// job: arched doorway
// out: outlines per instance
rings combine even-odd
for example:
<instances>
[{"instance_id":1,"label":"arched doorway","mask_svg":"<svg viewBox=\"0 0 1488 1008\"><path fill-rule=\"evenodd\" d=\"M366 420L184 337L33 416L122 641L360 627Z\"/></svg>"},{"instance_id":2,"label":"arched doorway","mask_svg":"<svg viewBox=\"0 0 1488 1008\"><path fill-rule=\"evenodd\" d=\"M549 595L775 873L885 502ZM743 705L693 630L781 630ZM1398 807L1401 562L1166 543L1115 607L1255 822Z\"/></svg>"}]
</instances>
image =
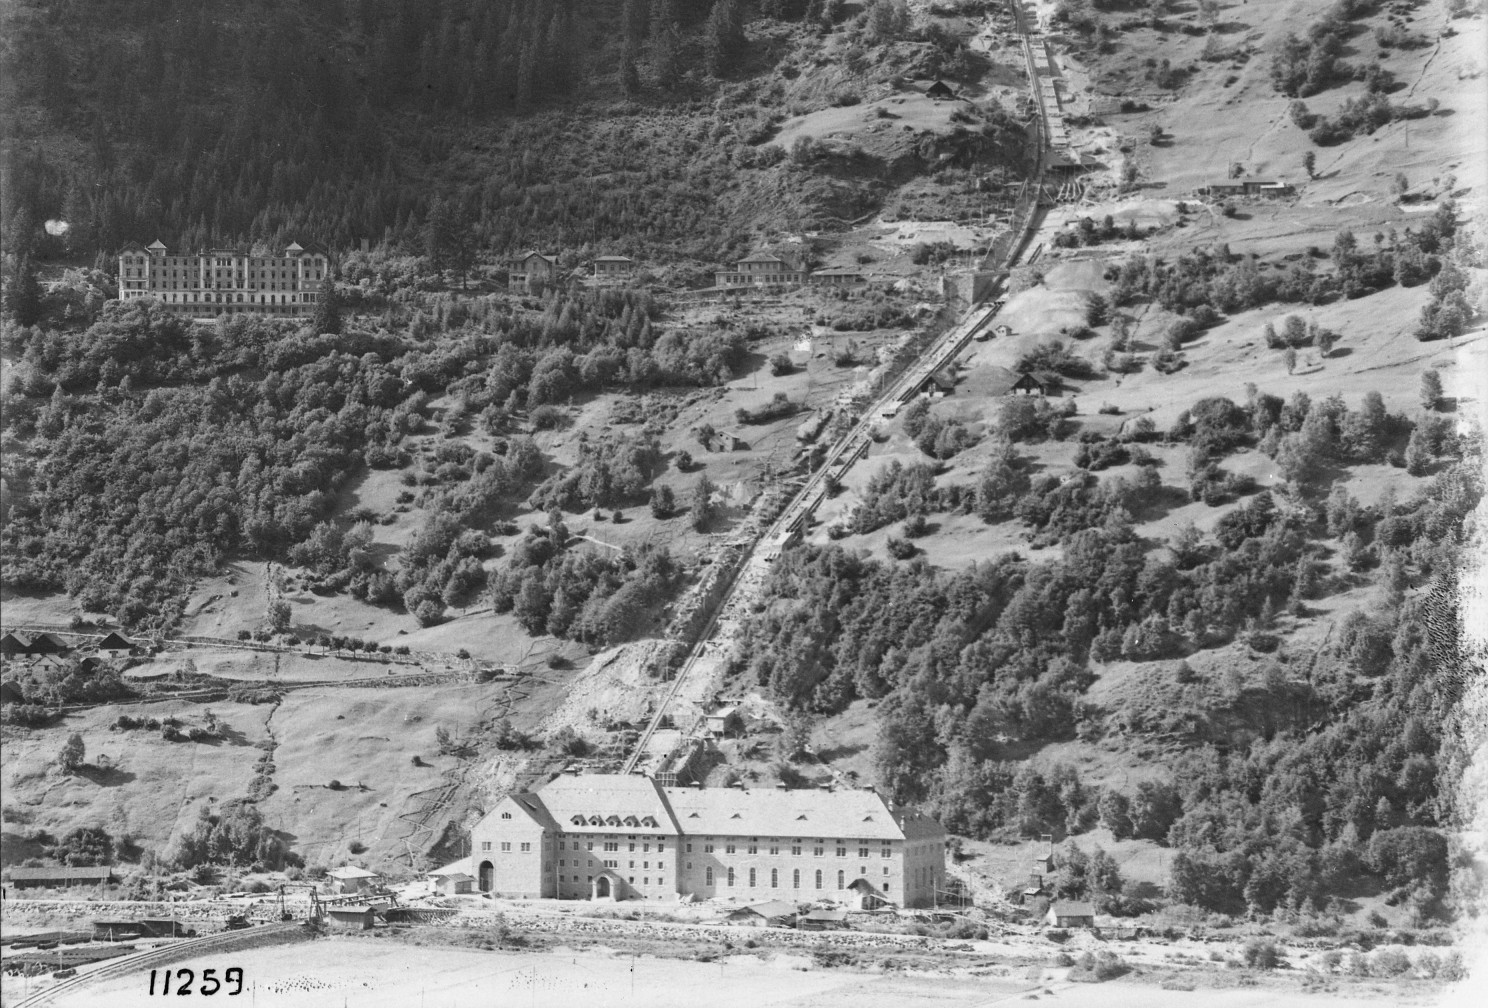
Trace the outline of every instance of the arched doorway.
<instances>
[{"instance_id":1,"label":"arched doorway","mask_svg":"<svg viewBox=\"0 0 1488 1008\"><path fill-rule=\"evenodd\" d=\"M480 891L488 892L493 890L494 886L494 870L491 861L483 861L480 865L478 871L478 884Z\"/></svg>"},{"instance_id":2,"label":"arched doorway","mask_svg":"<svg viewBox=\"0 0 1488 1008\"><path fill-rule=\"evenodd\" d=\"M601 875L596 879L595 888L595 898L609 898L612 894L610 879L606 875Z\"/></svg>"}]
</instances>

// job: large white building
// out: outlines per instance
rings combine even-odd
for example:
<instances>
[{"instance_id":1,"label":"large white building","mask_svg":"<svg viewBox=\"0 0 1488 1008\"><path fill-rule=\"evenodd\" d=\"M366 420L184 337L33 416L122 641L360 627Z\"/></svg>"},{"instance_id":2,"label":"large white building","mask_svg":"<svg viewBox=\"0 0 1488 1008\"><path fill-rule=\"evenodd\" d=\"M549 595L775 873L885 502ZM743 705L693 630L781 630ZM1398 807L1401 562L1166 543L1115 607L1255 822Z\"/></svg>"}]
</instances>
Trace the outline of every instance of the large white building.
<instances>
[{"instance_id":1,"label":"large white building","mask_svg":"<svg viewBox=\"0 0 1488 1008\"><path fill-rule=\"evenodd\" d=\"M247 313L284 317L310 316L314 312L322 283L328 278L328 256L293 243L279 256L260 256L234 250L214 250L188 255L170 255L166 246L158 240L146 247L130 242L119 255L119 298L127 302L143 298L154 298L168 311L198 318Z\"/></svg>"},{"instance_id":2,"label":"large white building","mask_svg":"<svg viewBox=\"0 0 1488 1008\"><path fill-rule=\"evenodd\" d=\"M909 808L891 804L872 789L825 789L664 787L645 775L564 773L536 790L506 795L472 830L471 865L480 890L513 897L575 899L646 899L675 901L677 897L810 900L828 898L855 905L881 900L907 907L932 906L936 889L944 883L946 831L935 819Z\"/></svg>"}]
</instances>

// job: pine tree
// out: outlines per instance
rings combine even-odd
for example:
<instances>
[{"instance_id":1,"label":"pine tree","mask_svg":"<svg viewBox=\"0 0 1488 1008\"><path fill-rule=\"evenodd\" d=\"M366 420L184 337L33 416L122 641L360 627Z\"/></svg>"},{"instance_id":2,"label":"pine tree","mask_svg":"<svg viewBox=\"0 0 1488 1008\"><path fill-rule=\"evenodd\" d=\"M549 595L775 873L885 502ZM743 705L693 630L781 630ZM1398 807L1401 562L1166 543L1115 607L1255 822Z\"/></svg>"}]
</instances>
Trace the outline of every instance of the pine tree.
<instances>
[{"instance_id":1,"label":"pine tree","mask_svg":"<svg viewBox=\"0 0 1488 1008\"><path fill-rule=\"evenodd\" d=\"M22 257L17 261L8 283L4 285L4 305L6 313L17 326L30 326L40 322L42 315L42 292L28 257Z\"/></svg>"},{"instance_id":2,"label":"pine tree","mask_svg":"<svg viewBox=\"0 0 1488 1008\"><path fill-rule=\"evenodd\" d=\"M1419 395L1422 408L1426 410L1437 410L1443 394L1443 389L1439 373L1436 369L1428 369L1421 374Z\"/></svg>"},{"instance_id":3,"label":"pine tree","mask_svg":"<svg viewBox=\"0 0 1488 1008\"><path fill-rule=\"evenodd\" d=\"M334 280L327 279L321 286L318 300L312 320L311 330L316 334L340 334L342 330L342 321L340 313L340 296Z\"/></svg>"},{"instance_id":4,"label":"pine tree","mask_svg":"<svg viewBox=\"0 0 1488 1008\"><path fill-rule=\"evenodd\" d=\"M708 72L714 76L723 76L737 61L745 51L747 43L743 28L743 13L739 0L716 0L705 26L704 40Z\"/></svg>"}]
</instances>

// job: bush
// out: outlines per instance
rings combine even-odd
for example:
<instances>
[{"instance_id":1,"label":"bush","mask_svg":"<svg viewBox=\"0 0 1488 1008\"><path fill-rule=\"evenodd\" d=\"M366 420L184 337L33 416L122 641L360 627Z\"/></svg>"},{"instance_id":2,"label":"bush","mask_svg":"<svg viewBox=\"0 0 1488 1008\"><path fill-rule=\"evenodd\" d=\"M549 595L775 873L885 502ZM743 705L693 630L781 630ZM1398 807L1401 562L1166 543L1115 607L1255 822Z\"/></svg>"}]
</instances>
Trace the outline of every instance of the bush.
<instances>
[{"instance_id":1,"label":"bush","mask_svg":"<svg viewBox=\"0 0 1488 1008\"><path fill-rule=\"evenodd\" d=\"M1113 953L1102 951L1093 955L1087 951L1080 957L1067 976L1070 981L1081 982L1101 982L1117 978L1130 972L1131 967L1120 957Z\"/></svg>"},{"instance_id":2,"label":"bush","mask_svg":"<svg viewBox=\"0 0 1488 1008\"><path fill-rule=\"evenodd\" d=\"M363 853L367 850L367 846L360 841L352 841L348 846L349 852L354 855L358 855Z\"/></svg>"},{"instance_id":3,"label":"bush","mask_svg":"<svg viewBox=\"0 0 1488 1008\"><path fill-rule=\"evenodd\" d=\"M1280 961L1280 957L1276 945L1268 939L1252 938L1246 942L1243 948L1243 960L1248 967L1257 969L1268 970L1276 968Z\"/></svg>"}]
</instances>

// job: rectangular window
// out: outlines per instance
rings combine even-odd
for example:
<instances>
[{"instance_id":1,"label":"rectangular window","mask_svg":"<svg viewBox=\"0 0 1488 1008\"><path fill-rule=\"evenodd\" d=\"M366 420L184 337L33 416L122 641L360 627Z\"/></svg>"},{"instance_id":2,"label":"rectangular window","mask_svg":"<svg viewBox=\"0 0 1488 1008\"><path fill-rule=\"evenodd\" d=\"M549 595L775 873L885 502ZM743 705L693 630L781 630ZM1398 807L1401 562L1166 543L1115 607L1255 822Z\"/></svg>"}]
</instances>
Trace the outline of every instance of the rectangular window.
<instances>
[{"instance_id":1,"label":"rectangular window","mask_svg":"<svg viewBox=\"0 0 1488 1008\"><path fill-rule=\"evenodd\" d=\"M643 868L649 869L650 865L650 861L643 861Z\"/></svg>"},{"instance_id":2,"label":"rectangular window","mask_svg":"<svg viewBox=\"0 0 1488 1008\"><path fill-rule=\"evenodd\" d=\"M769 849L769 853L773 856L779 854L779 847L776 845L771 845Z\"/></svg>"},{"instance_id":3,"label":"rectangular window","mask_svg":"<svg viewBox=\"0 0 1488 1008\"><path fill-rule=\"evenodd\" d=\"M693 853L693 844L689 843L685 847L685 852L689 853Z\"/></svg>"},{"instance_id":4,"label":"rectangular window","mask_svg":"<svg viewBox=\"0 0 1488 1008\"><path fill-rule=\"evenodd\" d=\"M488 841L483 841L480 848L484 851L490 851L492 848L492 842Z\"/></svg>"},{"instance_id":5,"label":"rectangular window","mask_svg":"<svg viewBox=\"0 0 1488 1008\"><path fill-rule=\"evenodd\" d=\"M714 872L712 867L705 868L705 884L711 887L714 883Z\"/></svg>"},{"instance_id":6,"label":"rectangular window","mask_svg":"<svg viewBox=\"0 0 1488 1008\"><path fill-rule=\"evenodd\" d=\"M563 859L559 859L558 863L559 867L566 867L566 861Z\"/></svg>"},{"instance_id":7,"label":"rectangular window","mask_svg":"<svg viewBox=\"0 0 1488 1008\"><path fill-rule=\"evenodd\" d=\"M501 842L500 849L504 852L510 852L511 848L510 842Z\"/></svg>"},{"instance_id":8,"label":"rectangular window","mask_svg":"<svg viewBox=\"0 0 1488 1008\"><path fill-rule=\"evenodd\" d=\"M756 869L750 867L749 872L749 881L748 883L750 887L756 887Z\"/></svg>"},{"instance_id":9,"label":"rectangular window","mask_svg":"<svg viewBox=\"0 0 1488 1008\"><path fill-rule=\"evenodd\" d=\"M847 848L839 845L836 849L836 856L840 858L847 856Z\"/></svg>"},{"instance_id":10,"label":"rectangular window","mask_svg":"<svg viewBox=\"0 0 1488 1008\"><path fill-rule=\"evenodd\" d=\"M858 858L869 858L869 849L866 847L860 847L858 850Z\"/></svg>"},{"instance_id":11,"label":"rectangular window","mask_svg":"<svg viewBox=\"0 0 1488 1008\"><path fill-rule=\"evenodd\" d=\"M629 852L635 852L636 848L636 843L629 843Z\"/></svg>"},{"instance_id":12,"label":"rectangular window","mask_svg":"<svg viewBox=\"0 0 1488 1008\"><path fill-rule=\"evenodd\" d=\"M603 863L605 868L618 868L618 860L605 860Z\"/></svg>"},{"instance_id":13,"label":"rectangular window","mask_svg":"<svg viewBox=\"0 0 1488 1008\"><path fill-rule=\"evenodd\" d=\"M779 888L779 873L778 869L772 868L771 871L771 880L770 884L772 888Z\"/></svg>"},{"instance_id":14,"label":"rectangular window","mask_svg":"<svg viewBox=\"0 0 1488 1008\"><path fill-rule=\"evenodd\" d=\"M800 869L794 869L792 877L792 888L796 890L800 889Z\"/></svg>"},{"instance_id":15,"label":"rectangular window","mask_svg":"<svg viewBox=\"0 0 1488 1008\"><path fill-rule=\"evenodd\" d=\"M813 847L813 856L820 857L824 856L824 848L820 846Z\"/></svg>"},{"instance_id":16,"label":"rectangular window","mask_svg":"<svg viewBox=\"0 0 1488 1008\"><path fill-rule=\"evenodd\" d=\"M530 842L522 842L519 849L523 852L531 852L531 846Z\"/></svg>"},{"instance_id":17,"label":"rectangular window","mask_svg":"<svg viewBox=\"0 0 1488 1008\"><path fill-rule=\"evenodd\" d=\"M732 866L727 869L727 885L731 887L735 884L735 870Z\"/></svg>"},{"instance_id":18,"label":"rectangular window","mask_svg":"<svg viewBox=\"0 0 1488 1008\"><path fill-rule=\"evenodd\" d=\"M736 846L732 843L728 843L725 848L725 854L734 854L736 851Z\"/></svg>"},{"instance_id":19,"label":"rectangular window","mask_svg":"<svg viewBox=\"0 0 1488 1008\"><path fill-rule=\"evenodd\" d=\"M608 841L603 844L604 851L609 852L618 852L618 842Z\"/></svg>"},{"instance_id":20,"label":"rectangular window","mask_svg":"<svg viewBox=\"0 0 1488 1008\"><path fill-rule=\"evenodd\" d=\"M657 852L661 853L665 852L665 843L657 843Z\"/></svg>"},{"instance_id":21,"label":"rectangular window","mask_svg":"<svg viewBox=\"0 0 1488 1008\"><path fill-rule=\"evenodd\" d=\"M892 849L887 847L881 848L881 857L886 859L892 857Z\"/></svg>"},{"instance_id":22,"label":"rectangular window","mask_svg":"<svg viewBox=\"0 0 1488 1008\"><path fill-rule=\"evenodd\" d=\"M883 886L884 893L890 892L890 884L886 882Z\"/></svg>"},{"instance_id":23,"label":"rectangular window","mask_svg":"<svg viewBox=\"0 0 1488 1008\"><path fill-rule=\"evenodd\" d=\"M714 853L714 845L710 843L704 845L704 853Z\"/></svg>"},{"instance_id":24,"label":"rectangular window","mask_svg":"<svg viewBox=\"0 0 1488 1008\"><path fill-rule=\"evenodd\" d=\"M753 855L757 854L757 845L751 843L748 847L748 854Z\"/></svg>"},{"instance_id":25,"label":"rectangular window","mask_svg":"<svg viewBox=\"0 0 1488 1008\"><path fill-rule=\"evenodd\" d=\"M594 851L594 842L590 840L587 844L587 851Z\"/></svg>"},{"instance_id":26,"label":"rectangular window","mask_svg":"<svg viewBox=\"0 0 1488 1008\"><path fill-rule=\"evenodd\" d=\"M628 867L632 869L635 867L635 862L633 859L628 862Z\"/></svg>"},{"instance_id":27,"label":"rectangular window","mask_svg":"<svg viewBox=\"0 0 1488 1008\"><path fill-rule=\"evenodd\" d=\"M791 851L792 856L801 856L802 850L802 846L792 846Z\"/></svg>"}]
</instances>

